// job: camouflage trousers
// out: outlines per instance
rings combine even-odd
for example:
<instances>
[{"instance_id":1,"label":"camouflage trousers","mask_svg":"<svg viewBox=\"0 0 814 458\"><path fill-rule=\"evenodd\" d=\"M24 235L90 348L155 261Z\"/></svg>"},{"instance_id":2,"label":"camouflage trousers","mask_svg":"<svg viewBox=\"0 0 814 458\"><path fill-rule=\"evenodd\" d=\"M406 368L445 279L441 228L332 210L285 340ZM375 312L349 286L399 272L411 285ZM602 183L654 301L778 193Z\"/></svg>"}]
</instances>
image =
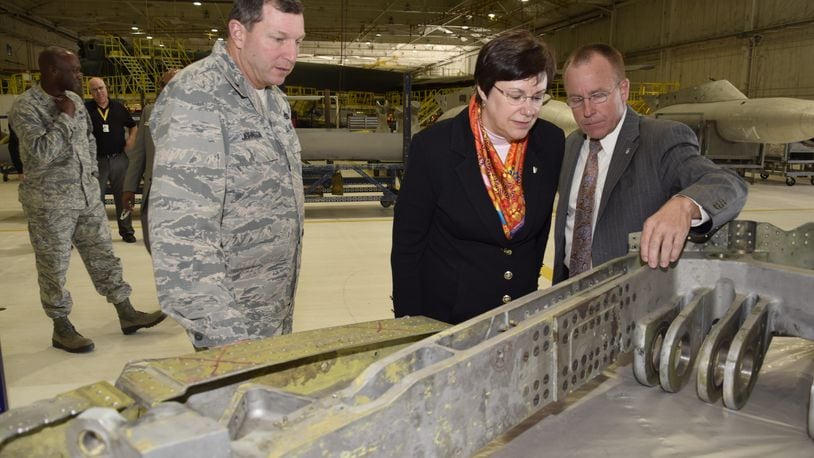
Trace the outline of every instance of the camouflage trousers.
<instances>
[{"instance_id":1,"label":"camouflage trousers","mask_svg":"<svg viewBox=\"0 0 814 458\"><path fill-rule=\"evenodd\" d=\"M71 255L72 246L77 248L97 292L106 297L108 302L115 304L123 301L131 295L131 287L122 279L122 265L120 259L113 253L110 231L107 225L107 217L101 202L91 199L94 203L82 210L60 209L23 208L27 219L30 239L35 255L41 302L47 316L53 319L67 316L72 308L72 298L65 286L67 272Z\"/></svg>"},{"instance_id":2,"label":"camouflage trousers","mask_svg":"<svg viewBox=\"0 0 814 458\"><path fill-rule=\"evenodd\" d=\"M244 307L234 308L225 307L210 311L205 317L191 320L183 315L188 310L165 310L184 327L192 344L196 348L207 348L216 347L247 340L254 340L292 333L293 320L293 304L281 307L263 307L248 309Z\"/></svg>"},{"instance_id":3,"label":"camouflage trousers","mask_svg":"<svg viewBox=\"0 0 814 458\"><path fill-rule=\"evenodd\" d=\"M294 296L296 290L296 278L292 278L291 271L296 268L296 259L283 260L270 271L257 272L251 269L243 270L228 266L225 278L210 287L226 289L235 300L229 304L214 303L210 297L191 296L180 293L173 295L172 307L162 307L163 311L172 317L185 329L192 344L197 348L211 348L247 340L254 340L292 333L293 322Z\"/></svg>"}]
</instances>

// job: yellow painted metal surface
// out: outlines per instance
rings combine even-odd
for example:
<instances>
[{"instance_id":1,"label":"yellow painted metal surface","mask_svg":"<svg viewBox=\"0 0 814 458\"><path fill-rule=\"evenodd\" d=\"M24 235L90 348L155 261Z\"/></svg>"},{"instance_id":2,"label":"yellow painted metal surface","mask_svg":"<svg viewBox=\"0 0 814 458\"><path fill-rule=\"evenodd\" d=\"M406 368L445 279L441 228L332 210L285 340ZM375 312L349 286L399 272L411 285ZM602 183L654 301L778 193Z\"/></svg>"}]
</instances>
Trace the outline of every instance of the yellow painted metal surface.
<instances>
[{"instance_id":1,"label":"yellow painted metal surface","mask_svg":"<svg viewBox=\"0 0 814 458\"><path fill-rule=\"evenodd\" d=\"M393 320L383 320L302 332L256 341L248 341L177 357L131 363L125 369L115 385L125 391L133 394L142 405L149 406L183 396L190 387L203 384L210 384L243 374L247 378L266 375L294 366L305 365L296 376L302 379L301 385L308 386L306 373L313 368L315 363L320 367L324 363L331 367L338 363L327 361L343 355L362 354L378 349L416 341L445 329L448 325L422 317L412 317ZM355 365L368 357L338 359ZM338 372L348 374L353 372L347 367ZM315 386L329 382L320 381Z\"/></svg>"}]
</instances>

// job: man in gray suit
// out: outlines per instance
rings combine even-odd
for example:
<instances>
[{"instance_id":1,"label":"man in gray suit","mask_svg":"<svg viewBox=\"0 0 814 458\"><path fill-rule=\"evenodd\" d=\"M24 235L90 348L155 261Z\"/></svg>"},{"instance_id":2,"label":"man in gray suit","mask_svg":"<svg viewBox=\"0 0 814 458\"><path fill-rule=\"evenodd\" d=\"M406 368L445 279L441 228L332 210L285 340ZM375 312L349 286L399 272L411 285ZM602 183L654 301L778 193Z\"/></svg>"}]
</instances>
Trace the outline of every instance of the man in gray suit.
<instances>
[{"instance_id":1,"label":"man in gray suit","mask_svg":"<svg viewBox=\"0 0 814 458\"><path fill-rule=\"evenodd\" d=\"M641 116L627 105L630 84L625 75L623 58L616 49L604 44L590 44L577 49L567 59L564 72L564 84L568 97L567 101L580 128L566 139L564 160L559 185L559 199L555 222L555 253L553 282L557 283L628 252L628 233L642 231L640 256L651 268L666 267L679 258L689 232L705 234L734 218L744 205L747 193L746 184L735 173L719 167L700 155L697 137L689 127L680 123Z\"/></svg>"},{"instance_id":2,"label":"man in gray suit","mask_svg":"<svg viewBox=\"0 0 814 458\"><path fill-rule=\"evenodd\" d=\"M150 104L145 106L140 119L133 148L128 154L129 161L124 183L124 191L122 195L122 207L127 213L132 212L139 183L143 176L142 200L140 214L144 244L149 254L150 248L148 225L148 203L149 191L152 180L152 174L155 152L155 145L149 127L149 121L154 105ZM164 73L159 83L160 89L164 88L175 75L179 69L171 69Z\"/></svg>"}]
</instances>

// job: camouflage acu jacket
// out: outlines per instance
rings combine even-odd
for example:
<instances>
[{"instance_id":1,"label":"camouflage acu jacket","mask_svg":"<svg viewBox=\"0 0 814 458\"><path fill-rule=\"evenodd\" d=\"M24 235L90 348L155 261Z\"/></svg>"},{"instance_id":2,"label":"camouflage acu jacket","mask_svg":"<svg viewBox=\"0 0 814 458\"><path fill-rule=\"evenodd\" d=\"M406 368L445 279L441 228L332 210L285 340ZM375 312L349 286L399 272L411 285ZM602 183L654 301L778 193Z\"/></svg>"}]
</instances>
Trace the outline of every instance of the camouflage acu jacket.
<instances>
[{"instance_id":1,"label":"camouflage acu jacket","mask_svg":"<svg viewBox=\"0 0 814 458\"><path fill-rule=\"evenodd\" d=\"M82 99L73 92L66 92L77 108L73 117L60 112L53 98L37 85L27 91L15 101L10 114L10 120L19 138L20 152L27 178L19 185L19 201L26 207L41 208L83 209L100 196L99 185L95 175L98 170L96 158L96 146L89 117Z\"/></svg>"},{"instance_id":2,"label":"camouflage acu jacket","mask_svg":"<svg viewBox=\"0 0 814 458\"><path fill-rule=\"evenodd\" d=\"M157 288L162 308L188 329L204 333L219 320L230 320L235 323L233 336L214 337L210 345L253 337L252 324L240 325L240 320L286 321L285 329L275 333L290 332L290 316L298 274L304 209L299 142L291 122L290 108L281 90L275 86L262 92L267 99L264 107L259 94L243 76L222 43L217 43L211 55L181 71L163 91L154 108L150 122L156 149L150 200L150 234ZM207 346L206 337L195 345Z\"/></svg>"}]
</instances>

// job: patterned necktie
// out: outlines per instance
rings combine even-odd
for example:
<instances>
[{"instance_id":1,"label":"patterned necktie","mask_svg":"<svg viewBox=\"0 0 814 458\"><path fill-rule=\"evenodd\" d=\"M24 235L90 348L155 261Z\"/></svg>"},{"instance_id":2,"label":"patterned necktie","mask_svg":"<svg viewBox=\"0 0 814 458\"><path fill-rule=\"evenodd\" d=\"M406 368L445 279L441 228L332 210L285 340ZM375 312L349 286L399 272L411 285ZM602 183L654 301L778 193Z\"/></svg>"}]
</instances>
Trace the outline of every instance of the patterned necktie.
<instances>
[{"instance_id":1,"label":"patterned necktie","mask_svg":"<svg viewBox=\"0 0 814 458\"><path fill-rule=\"evenodd\" d=\"M591 265L592 237L592 224L595 202L595 195L598 172L598 153L602 148L599 140L591 140L589 144L589 153L578 192L574 221L571 257L569 267L569 276L575 276L589 269Z\"/></svg>"}]
</instances>

